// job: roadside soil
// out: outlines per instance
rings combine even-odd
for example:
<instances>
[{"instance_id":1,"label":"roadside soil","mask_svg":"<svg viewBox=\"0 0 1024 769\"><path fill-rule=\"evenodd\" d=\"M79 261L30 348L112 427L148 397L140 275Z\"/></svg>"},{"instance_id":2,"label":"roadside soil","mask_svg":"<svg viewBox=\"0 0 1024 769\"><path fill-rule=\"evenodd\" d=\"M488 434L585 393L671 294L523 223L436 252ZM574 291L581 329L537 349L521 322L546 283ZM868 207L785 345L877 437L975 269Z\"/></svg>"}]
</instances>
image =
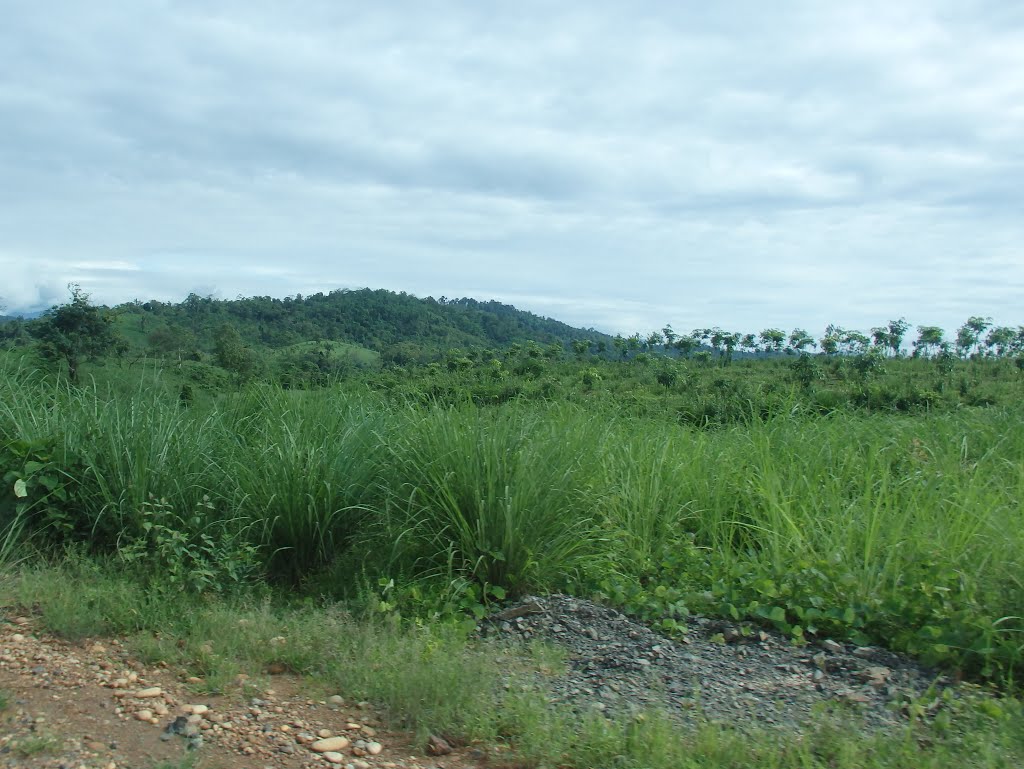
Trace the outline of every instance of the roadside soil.
<instances>
[{"instance_id":1,"label":"roadside soil","mask_svg":"<svg viewBox=\"0 0 1024 769\"><path fill-rule=\"evenodd\" d=\"M507 755L490 746L454 746L386 728L382 715L368 703L351 701L344 692L313 695L317 685L283 672L240 682L233 693L221 696L200 695L202 681L165 667L140 664L119 639L96 639L73 644L41 631L33 618L0 614L0 696L7 702L0 714L0 768L95 769L141 769L163 765L175 768L191 755L202 769L314 769L335 765L348 769L461 769L505 765ZM659 708L684 726L706 720L737 728L800 728L819 710L839 709L845 719L873 730L905 725L908 702L940 707L936 691L952 683L906 659L881 649L852 646L831 641L798 647L777 634L699 617L690 618L685 637L672 641L610 608L581 599L556 595L527 598L494 614L479 625L479 635L513 643L542 639L563 649L566 660L562 673L538 675L536 683L556 702L614 719L631 717L641 710Z\"/></svg>"},{"instance_id":2,"label":"roadside soil","mask_svg":"<svg viewBox=\"0 0 1024 769\"><path fill-rule=\"evenodd\" d=\"M163 765L175 768L192 756L203 769L299 769L337 766L358 769L466 769L480 765L487 755L473 746L458 748L446 756L427 756L427 744L418 744L414 735L384 729L380 715L368 704L351 702L340 694L325 698L310 698L310 687L288 673L266 677L268 686L240 685L232 696L196 695L195 685L166 667L140 665L117 639L100 639L72 644L39 631L30 617L0 618L0 693L7 702L0 714L0 767L63 769L146 769ZM315 743L326 738L338 738L331 744ZM319 753L318 747L334 748Z\"/></svg>"}]
</instances>

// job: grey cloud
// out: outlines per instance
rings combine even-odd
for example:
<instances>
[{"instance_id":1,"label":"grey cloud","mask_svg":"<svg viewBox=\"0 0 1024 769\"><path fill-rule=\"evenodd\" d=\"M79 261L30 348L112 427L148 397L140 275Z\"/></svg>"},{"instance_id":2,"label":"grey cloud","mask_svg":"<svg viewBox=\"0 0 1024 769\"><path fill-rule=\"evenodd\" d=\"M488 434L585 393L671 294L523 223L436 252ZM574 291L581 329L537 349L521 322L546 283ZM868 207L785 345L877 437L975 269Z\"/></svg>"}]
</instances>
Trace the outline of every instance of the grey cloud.
<instances>
[{"instance_id":1,"label":"grey cloud","mask_svg":"<svg viewBox=\"0 0 1024 769\"><path fill-rule=\"evenodd\" d=\"M46 3L13 10L0 31L0 257L11 305L41 302L35 281L82 280L109 301L216 286L225 294L327 291L337 284L383 286L420 294L519 297L575 322L628 332L639 326L821 325L844 314L848 326L936 312L948 326L962 309L986 302L1003 323L1019 322L1016 296L1024 276L1022 207L1024 164L1024 12L998 2L825 5L807 1L778 8L762 3L629 5L618 2L492 5L465 2L397 3L153 2ZM120 272L95 266L114 262L140 267Z\"/></svg>"}]
</instances>

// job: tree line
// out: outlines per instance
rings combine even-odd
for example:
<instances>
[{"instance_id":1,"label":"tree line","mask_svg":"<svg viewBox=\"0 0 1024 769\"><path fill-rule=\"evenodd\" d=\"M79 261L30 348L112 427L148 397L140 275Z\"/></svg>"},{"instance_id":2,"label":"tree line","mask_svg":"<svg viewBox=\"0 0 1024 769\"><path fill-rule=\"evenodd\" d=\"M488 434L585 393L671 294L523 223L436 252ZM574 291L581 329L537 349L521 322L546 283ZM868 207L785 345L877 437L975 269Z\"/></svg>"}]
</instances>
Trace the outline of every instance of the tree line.
<instances>
[{"instance_id":1,"label":"tree line","mask_svg":"<svg viewBox=\"0 0 1024 769\"><path fill-rule=\"evenodd\" d=\"M689 357L709 350L727 362L737 353L748 355L795 354L818 352L827 356L871 354L893 358L907 356L917 358L947 356L968 359L973 357L1002 358L1024 355L1024 325L1015 327L996 325L991 317L970 316L949 340L940 326L924 325L916 326L916 337L908 337L911 326L905 318L891 320L885 325L874 327L867 333L833 324L827 326L822 336L816 338L803 328L795 328L788 333L779 328L768 328L756 333L731 332L720 328L696 328L686 335L675 332L670 324L647 334L617 335L612 340L612 348L624 359L635 353L659 351ZM588 352L603 354L608 350L601 342L593 345L585 340L573 340L572 347L577 354Z\"/></svg>"}]
</instances>

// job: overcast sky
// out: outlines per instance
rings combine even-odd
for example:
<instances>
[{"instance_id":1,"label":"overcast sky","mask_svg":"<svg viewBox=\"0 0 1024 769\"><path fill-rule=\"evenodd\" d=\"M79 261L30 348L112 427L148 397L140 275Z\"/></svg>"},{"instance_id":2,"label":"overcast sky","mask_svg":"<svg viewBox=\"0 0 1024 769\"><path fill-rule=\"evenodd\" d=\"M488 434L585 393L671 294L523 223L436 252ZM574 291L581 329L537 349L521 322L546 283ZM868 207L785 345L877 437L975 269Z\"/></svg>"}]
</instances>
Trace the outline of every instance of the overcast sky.
<instances>
[{"instance_id":1,"label":"overcast sky","mask_svg":"<svg viewBox=\"0 0 1024 769\"><path fill-rule=\"evenodd\" d=\"M572 323L614 333L717 325L736 331L802 326L818 334L829 321L864 330L896 317L953 329L971 314L990 315L1006 326L1024 323L1024 2L668 2L353 2L0 0L0 294L11 312L38 309L66 299L68 282L78 282L100 303L140 299L180 301L190 292L221 297L303 294L366 286L434 296L494 298Z\"/></svg>"}]
</instances>

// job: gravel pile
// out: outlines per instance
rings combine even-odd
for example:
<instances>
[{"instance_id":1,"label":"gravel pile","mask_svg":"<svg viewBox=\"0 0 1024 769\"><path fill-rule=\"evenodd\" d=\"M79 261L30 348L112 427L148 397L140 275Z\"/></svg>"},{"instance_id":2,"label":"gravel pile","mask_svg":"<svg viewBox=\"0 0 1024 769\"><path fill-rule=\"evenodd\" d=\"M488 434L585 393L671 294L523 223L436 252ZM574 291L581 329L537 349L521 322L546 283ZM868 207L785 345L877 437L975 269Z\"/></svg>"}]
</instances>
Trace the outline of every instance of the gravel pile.
<instances>
[{"instance_id":1,"label":"gravel pile","mask_svg":"<svg viewBox=\"0 0 1024 769\"><path fill-rule=\"evenodd\" d=\"M816 709L841 704L860 713L868 727L880 728L906 721L902 706L912 698L920 698L933 683L949 683L910 660L878 648L853 646L830 641L799 647L778 634L700 617L690 617L684 641L672 641L615 610L590 601L562 595L529 598L486 619L477 630L481 636L524 640L539 639L553 643L568 651L566 674L543 680L555 702L568 703L578 711L595 710L614 716L630 715L642 709L661 708L685 724L705 719L738 727L757 726L800 727Z\"/></svg>"}]
</instances>

